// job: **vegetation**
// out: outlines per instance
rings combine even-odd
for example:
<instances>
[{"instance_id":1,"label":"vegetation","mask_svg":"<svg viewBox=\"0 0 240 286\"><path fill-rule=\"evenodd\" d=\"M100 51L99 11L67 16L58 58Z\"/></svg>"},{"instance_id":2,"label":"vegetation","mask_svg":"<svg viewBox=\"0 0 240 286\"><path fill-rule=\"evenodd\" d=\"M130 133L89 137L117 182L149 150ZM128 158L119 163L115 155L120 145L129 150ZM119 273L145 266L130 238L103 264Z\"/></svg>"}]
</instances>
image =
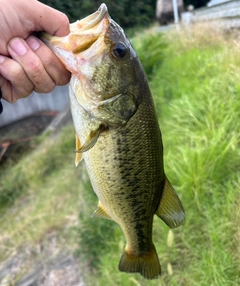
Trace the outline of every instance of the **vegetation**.
<instances>
[{"instance_id":1,"label":"vegetation","mask_svg":"<svg viewBox=\"0 0 240 286\"><path fill-rule=\"evenodd\" d=\"M150 35L132 40L144 62L147 54L152 61L150 82L158 112L165 148L165 164L166 172L180 195L184 204L187 216L185 225L172 231L155 217L153 238L156 245L162 267L163 274L160 280L152 281L146 281L138 275L130 275L117 272L117 266L125 244L125 240L118 226L108 221L105 226L108 230L111 223L111 233L101 230L96 226L98 222L92 221L94 228L89 229L90 238L97 233L100 243L99 248L91 247L88 258L94 267L92 273L85 278L89 285L198 285L240 285L239 253L240 229L239 223L240 185L240 162L239 158L240 150L240 102L239 43L234 35L224 35L220 31L212 30L208 27L201 26L179 33L173 33L169 36L152 35L152 42L164 49L156 54L152 45L146 46ZM80 231L81 243L89 245L84 235ZM89 221L85 219L85 224L89 226ZM94 265L97 256L97 266Z\"/></svg>"},{"instance_id":2,"label":"vegetation","mask_svg":"<svg viewBox=\"0 0 240 286\"><path fill-rule=\"evenodd\" d=\"M78 189L81 185L81 181L79 178L79 173L74 167L73 161L74 159L74 146L74 133L73 126L63 129L59 138L47 139L43 136L41 145L38 139L39 148L35 151L27 155L23 155L18 163L1 166L0 172L0 261L4 260L20 247L33 245L40 242L49 232L60 229L64 229L65 225L69 223L75 215L76 216L81 204ZM69 188L72 192L66 192Z\"/></svg>"},{"instance_id":3,"label":"vegetation","mask_svg":"<svg viewBox=\"0 0 240 286\"><path fill-rule=\"evenodd\" d=\"M125 244L125 239L117 224L103 219L91 219L90 215L96 209L97 199L89 182L83 163L76 169L74 165L74 132L72 126L64 129L57 140L44 140L40 149L21 159L19 163L0 172L1 217L0 222L0 259L6 257L15 249L24 244L33 244L39 241L53 229L62 230L68 225L65 243L70 245L75 240L73 251L82 259L86 285L119 285L123 286L168 285L240 285L240 191L240 131L240 56L239 52L240 42L234 34L227 34L202 26L197 26L185 31L173 32L168 35L152 35L152 44L148 46L149 32L135 37L132 41L144 64L152 64L145 67L149 74L149 82L152 90L163 135L166 173L178 192L184 205L187 217L185 225L171 231L157 216L154 221L153 237L162 267L162 276L158 280L146 281L138 275L132 275L118 272L117 266ZM162 49L157 52L157 45ZM14 195L17 188L18 196Z\"/></svg>"},{"instance_id":4,"label":"vegetation","mask_svg":"<svg viewBox=\"0 0 240 286\"><path fill-rule=\"evenodd\" d=\"M107 5L110 12L112 18L124 28L131 28L139 26L144 27L155 21L156 0L135 0L137 1L129 0L123 0L118 2L107 0L104 1L100 0L70 0L66 1L60 0L39 0L42 2L58 10L63 12L69 16L70 22L74 22L96 11L103 2ZM210 1L208 0L183 0L184 7L192 5L197 8L204 6Z\"/></svg>"},{"instance_id":5,"label":"vegetation","mask_svg":"<svg viewBox=\"0 0 240 286\"><path fill-rule=\"evenodd\" d=\"M40 1L63 12L69 16L70 22L74 22L90 14L95 12L103 2L107 5L112 18L123 27L127 28L135 26L142 26L146 27L147 24L152 23L155 19L155 10L156 0L144 0L146 1L138 0L134 1L128 0L123 0L117 2L108 0L104 1L100 0L89 1L77 0L70 0L66 1L58 0L42 0Z\"/></svg>"}]
</instances>

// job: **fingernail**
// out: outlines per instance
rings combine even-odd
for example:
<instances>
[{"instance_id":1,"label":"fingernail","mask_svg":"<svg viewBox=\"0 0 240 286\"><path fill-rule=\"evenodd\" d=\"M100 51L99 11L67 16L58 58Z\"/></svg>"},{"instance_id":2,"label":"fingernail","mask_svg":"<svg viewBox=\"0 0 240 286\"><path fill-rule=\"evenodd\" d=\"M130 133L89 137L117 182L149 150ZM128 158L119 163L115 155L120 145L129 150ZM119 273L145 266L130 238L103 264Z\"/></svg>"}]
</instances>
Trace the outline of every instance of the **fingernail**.
<instances>
[{"instance_id":1,"label":"fingernail","mask_svg":"<svg viewBox=\"0 0 240 286\"><path fill-rule=\"evenodd\" d=\"M37 50L40 46L40 42L35 38L33 37L31 37L27 39L27 42L29 46L33 51Z\"/></svg>"},{"instance_id":2,"label":"fingernail","mask_svg":"<svg viewBox=\"0 0 240 286\"><path fill-rule=\"evenodd\" d=\"M6 58L4 56L0 55L0 64L4 62Z\"/></svg>"},{"instance_id":3,"label":"fingernail","mask_svg":"<svg viewBox=\"0 0 240 286\"><path fill-rule=\"evenodd\" d=\"M27 52L27 48L24 45L20 39L16 38L16 39L11 40L10 44L10 48L16 53L21 56L25 54Z\"/></svg>"}]
</instances>

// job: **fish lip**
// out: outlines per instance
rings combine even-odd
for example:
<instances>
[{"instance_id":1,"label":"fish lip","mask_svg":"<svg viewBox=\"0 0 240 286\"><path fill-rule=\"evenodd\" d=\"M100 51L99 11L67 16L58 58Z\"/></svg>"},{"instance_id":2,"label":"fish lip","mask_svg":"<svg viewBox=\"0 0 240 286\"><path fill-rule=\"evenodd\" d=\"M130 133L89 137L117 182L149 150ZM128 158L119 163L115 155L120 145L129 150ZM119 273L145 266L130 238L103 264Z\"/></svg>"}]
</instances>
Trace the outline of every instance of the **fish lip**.
<instances>
[{"instance_id":1,"label":"fish lip","mask_svg":"<svg viewBox=\"0 0 240 286\"><path fill-rule=\"evenodd\" d=\"M82 31L89 30L98 24L102 21L104 17L109 18L110 18L109 14L108 13L108 9L105 3L102 3L99 8L96 12L70 25L70 29L73 33L75 30Z\"/></svg>"}]
</instances>

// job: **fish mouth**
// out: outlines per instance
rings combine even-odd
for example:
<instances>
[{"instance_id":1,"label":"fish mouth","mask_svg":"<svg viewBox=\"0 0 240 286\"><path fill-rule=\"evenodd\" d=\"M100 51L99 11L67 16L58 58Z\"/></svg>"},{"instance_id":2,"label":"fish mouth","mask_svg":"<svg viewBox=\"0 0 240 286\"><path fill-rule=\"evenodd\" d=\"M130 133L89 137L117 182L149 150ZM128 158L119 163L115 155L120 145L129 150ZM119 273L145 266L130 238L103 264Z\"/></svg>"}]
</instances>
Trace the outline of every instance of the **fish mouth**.
<instances>
[{"instance_id":1,"label":"fish mouth","mask_svg":"<svg viewBox=\"0 0 240 286\"><path fill-rule=\"evenodd\" d=\"M108 9L106 5L107 4L101 4L98 10L94 13L70 25L70 31L74 33L75 32L77 31L78 33L81 32L86 31L95 27L105 18L109 18Z\"/></svg>"},{"instance_id":2,"label":"fish mouth","mask_svg":"<svg viewBox=\"0 0 240 286\"><path fill-rule=\"evenodd\" d=\"M82 19L70 24L70 32L68 36L62 37L51 36L50 34L42 33L41 37L44 42L58 54L57 49L61 49L66 51L70 51L74 54L78 54L85 51L90 47L102 36L104 37L110 25L111 18L110 18L106 4L102 3L96 12Z\"/></svg>"},{"instance_id":3,"label":"fish mouth","mask_svg":"<svg viewBox=\"0 0 240 286\"><path fill-rule=\"evenodd\" d=\"M69 47L73 54L79 54L86 51L97 41L101 47L98 52L104 51L104 41L100 41L101 37L105 37L105 35L109 27L110 23L110 18L106 4L102 4L96 12L70 25L70 33L68 39Z\"/></svg>"},{"instance_id":4,"label":"fish mouth","mask_svg":"<svg viewBox=\"0 0 240 286\"><path fill-rule=\"evenodd\" d=\"M74 54L78 54L85 51L90 47L102 36L104 37L109 27L110 23L110 18L106 4L101 4L98 10L94 13L70 25L70 33L68 37L68 41L69 43L70 49Z\"/></svg>"}]
</instances>

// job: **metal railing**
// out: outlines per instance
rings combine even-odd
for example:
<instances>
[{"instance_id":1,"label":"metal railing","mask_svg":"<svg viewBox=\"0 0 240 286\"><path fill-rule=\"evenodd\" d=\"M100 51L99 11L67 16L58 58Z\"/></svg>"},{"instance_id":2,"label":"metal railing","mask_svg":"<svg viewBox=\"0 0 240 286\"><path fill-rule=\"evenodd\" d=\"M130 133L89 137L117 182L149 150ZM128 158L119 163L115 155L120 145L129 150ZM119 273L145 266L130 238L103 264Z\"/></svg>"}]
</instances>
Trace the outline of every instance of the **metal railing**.
<instances>
[{"instance_id":1,"label":"metal railing","mask_svg":"<svg viewBox=\"0 0 240 286\"><path fill-rule=\"evenodd\" d=\"M21 99L13 104L9 103L2 99L3 108L3 112L0 116L0 127L11 123L15 121L31 115L37 113L45 111L59 111L63 110L65 106L69 103L68 86L62 86L64 87L57 86L54 91L48 94L39 94L35 93L26 98Z\"/></svg>"},{"instance_id":2,"label":"metal railing","mask_svg":"<svg viewBox=\"0 0 240 286\"><path fill-rule=\"evenodd\" d=\"M229 29L230 28L235 28L240 27L240 0L231 0L233 1L229 1L212 6L200 8L195 10L191 12L186 12L182 13L182 24L187 24L199 22L205 22L207 21L209 22L220 23L220 21L222 26L223 24L223 28Z\"/></svg>"}]
</instances>

